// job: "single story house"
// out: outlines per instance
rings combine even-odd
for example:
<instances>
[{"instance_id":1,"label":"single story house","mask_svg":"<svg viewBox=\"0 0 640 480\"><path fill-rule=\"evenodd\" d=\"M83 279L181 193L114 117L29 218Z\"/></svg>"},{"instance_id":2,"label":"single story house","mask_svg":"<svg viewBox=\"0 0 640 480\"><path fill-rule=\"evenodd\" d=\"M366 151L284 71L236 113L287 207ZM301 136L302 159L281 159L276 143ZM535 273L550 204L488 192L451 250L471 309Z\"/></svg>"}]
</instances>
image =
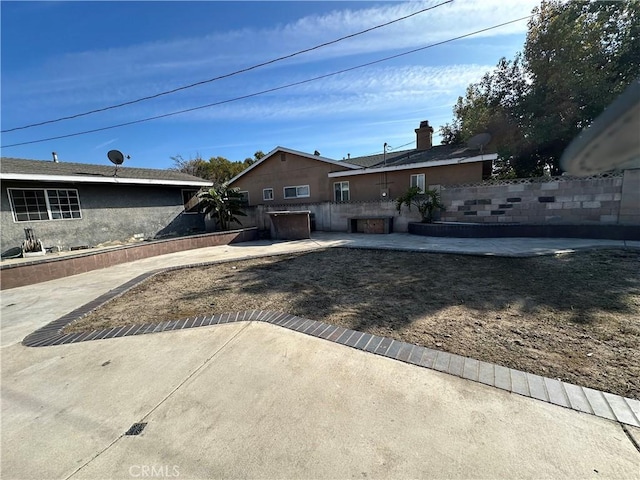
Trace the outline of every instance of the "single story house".
<instances>
[{"instance_id":1,"label":"single story house","mask_svg":"<svg viewBox=\"0 0 640 480\"><path fill-rule=\"evenodd\" d=\"M205 231L204 215L185 211L185 204L202 188L211 186L212 182L176 171L61 162L54 155L54 161L48 161L8 158L0 158L1 200L0 204L1 236L1 249L3 253L19 247L25 238L25 229L30 228L46 247L56 247L62 250L83 246L94 246L109 242L151 238Z\"/></svg>"},{"instance_id":2,"label":"single story house","mask_svg":"<svg viewBox=\"0 0 640 480\"><path fill-rule=\"evenodd\" d=\"M430 185L447 185L479 182L491 175L493 162L498 156L488 148L473 148L463 145L450 145L432 146L433 128L424 120L416 131L416 148L397 152L352 158L339 161L282 147L277 147L260 160L230 180L228 186L239 188L249 206L275 204L281 205L323 202L370 201L381 199L393 199L403 195L410 186L417 186L423 189Z\"/></svg>"}]
</instances>

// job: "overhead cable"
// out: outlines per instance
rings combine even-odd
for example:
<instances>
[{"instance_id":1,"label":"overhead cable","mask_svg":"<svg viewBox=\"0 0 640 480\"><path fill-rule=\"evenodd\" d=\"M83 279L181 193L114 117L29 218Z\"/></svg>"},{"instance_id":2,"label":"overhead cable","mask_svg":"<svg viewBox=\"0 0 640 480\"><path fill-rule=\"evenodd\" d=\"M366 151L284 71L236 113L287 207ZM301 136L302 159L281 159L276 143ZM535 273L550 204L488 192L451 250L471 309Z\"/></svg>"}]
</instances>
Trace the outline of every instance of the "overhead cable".
<instances>
[{"instance_id":1,"label":"overhead cable","mask_svg":"<svg viewBox=\"0 0 640 480\"><path fill-rule=\"evenodd\" d=\"M454 0L448 0L441 3L426 8L382 24L377 25L355 33L305 49L270 60L226 74L179 87L169 90L121 103L72 115L62 117L54 119L12 128L0 131L2 133L6 133L44 125L77 118L88 115L122 107L149 100L213 82L251 71L284 60L328 46L384 27L404 20L452 2Z\"/></svg>"},{"instance_id":2,"label":"overhead cable","mask_svg":"<svg viewBox=\"0 0 640 480\"><path fill-rule=\"evenodd\" d=\"M6 148L31 144L83 135L146 122L225 104L258 96L316 81L369 66L405 56L421 51L458 40L524 20L532 18L532 15L516 19L445 40L390 56L348 68L296 82L225 100L177 111L104 127L58 136L0 146L0 148Z\"/></svg>"}]
</instances>

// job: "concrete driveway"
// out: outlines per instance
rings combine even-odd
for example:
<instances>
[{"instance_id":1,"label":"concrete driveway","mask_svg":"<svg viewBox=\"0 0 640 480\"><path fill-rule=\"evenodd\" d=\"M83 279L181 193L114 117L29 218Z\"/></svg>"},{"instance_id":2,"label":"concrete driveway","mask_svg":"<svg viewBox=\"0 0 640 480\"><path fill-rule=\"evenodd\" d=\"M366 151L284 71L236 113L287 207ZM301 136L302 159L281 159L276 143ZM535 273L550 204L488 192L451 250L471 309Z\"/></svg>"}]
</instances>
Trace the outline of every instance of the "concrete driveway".
<instances>
[{"instance_id":1,"label":"concrete driveway","mask_svg":"<svg viewBox=\"0 0 640 480\"><path fill-rule=\"evenodd\" d=\"M147 269L221 258L242 258L259 254L327 247L340 239L328 239L282 244L259 243L220 247L158 257L31 286L2 292L1 478L6 479L61 478L425 478L638 478L640 455L632 439L640 440L640 429L611 421L527 398L446 374L382 357L265 323L248 322L42 348L27 348L18 343L25 335ZM134 423L147 423L140 435L123 435Z\"/></svg>"}]
</instances>

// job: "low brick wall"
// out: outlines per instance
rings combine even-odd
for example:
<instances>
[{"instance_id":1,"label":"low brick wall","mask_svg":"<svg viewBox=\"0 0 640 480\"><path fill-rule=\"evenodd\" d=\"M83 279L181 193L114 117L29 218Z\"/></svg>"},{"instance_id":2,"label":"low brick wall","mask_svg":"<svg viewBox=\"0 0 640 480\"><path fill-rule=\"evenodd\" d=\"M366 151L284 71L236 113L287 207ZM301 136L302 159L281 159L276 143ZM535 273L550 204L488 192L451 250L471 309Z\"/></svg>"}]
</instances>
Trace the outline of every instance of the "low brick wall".
<instances>
[{"instance_id":1,"label":"low brick wall","mask_svg":"<svg viewBox=\"0 0 640 480\"><path fill-rule=\"evenodd\" d=\"M76 255L56 258L43 258L29 262L0 265L1 278L0 289L8 289L33 284L99 269L106 268L110 266L174 252L255 240L257 239L257 227L238 230L213 233L148 242L95 252L87 252Z\"/></svg>"}]
</instances>

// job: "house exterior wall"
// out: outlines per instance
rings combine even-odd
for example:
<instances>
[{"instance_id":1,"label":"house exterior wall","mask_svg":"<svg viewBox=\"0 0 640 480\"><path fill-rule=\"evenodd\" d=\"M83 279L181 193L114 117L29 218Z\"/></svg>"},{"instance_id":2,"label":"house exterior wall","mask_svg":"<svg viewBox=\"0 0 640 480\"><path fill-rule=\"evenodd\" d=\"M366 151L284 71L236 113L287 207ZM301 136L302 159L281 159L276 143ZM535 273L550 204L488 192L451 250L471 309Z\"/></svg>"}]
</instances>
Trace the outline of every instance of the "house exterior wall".
<instances>
[{"instance_id":1,"label":"house exterior wall","mask_svg":"<svg viewBox=\"0 0 640 480\"><path fill-rule=\"evenodd\" d=\"M332 198L332 184L328 180L328 172L347 170L347 168L285 152L279 152L274 155L232 183L229 187L236 187L249 194L249 205L268 204L300 204L304 203L326 201ZM309 185L309 197L290 199L284 199L284 187L298 186ZM272 188L274 199L267 201L263 200L263 190L267 188ZM284 155L284 161L281 160L281 153Z\"/></svg>"},{"instance_id":2,"label":"house exterior wall","mask_svg":"<svg viewBox=\"0 0 640 480\"><path fill-rule=\"evenodd\" d=\"M64 250L74 246L92 246L111 241L126 241L137 235L143 238L151 238L173 234L185 234L197 231L204 231L204 220L202 214L184 214L181 187L79 184L18 182L2 181L0 206L1 236L1 252L20 246L25 237L24 228L32 228L45 247L57 246ZM8 188L76 189L78 193L82 219L77 219L32 221L18 222L14 221L9 200Z\"/></svg>"},{"instance_id":3,"label":"house exterior wall","mask_svg":"<svg viewBox=\"0 0 640 480\"><path fill-rule=\"evenodd\" d=\"M284 154L285 161L281 160L279 152L229 185L238 188L243 192L248 192L249 206L260 205L298 205L328 201L334 201L334 184L338 182L349 181L350 201L373 201L381 198L381 190L385 183L389 191L389 198L395 198L404 194L410 185L410 178L412 174L424 173L427 185L443 185L482 181L482 162L393 171L384 173L373 173L332 178L327 177L330 172L341 171L349 171L349 169L300 156L288 152ZM284 199L284 187L309 185L309 197L290 199ZM263 191L267 188L273 189L273 200L263 200Z\"/></svg>"},{"instance_id":4,"label":"house exterior wall","mask_svg":"<svg viewBox=\"0 0 640 480\"><path fill-rule=\"evenodd\" d=\"M335 178L329 178L331 185L331 195L333 195L333 183L340 181L349 181L350 199L354 201L369 201L381 199L381 189L386 185L389 191L388 198L394 199L403 195L410 186L411 175L424 173L426 185L441 185L480 182L482 178L482 162L473 163L401 170L383 173L374 173L362 175L353 175ZM333 196L328 199L334 201Z\"/></svg>"},{"instance_id":5,"label":"house exterior wall","mask_svg":"<svg viewBox=\"0 0 640 480\"><path fill-rule=\"evenodd\" d=\"M520 179L492 182L475 182L471 184L444 186L440 188L442 200L446 208L440 215L440 221L468 223L508 223L548 225L640 225L640 169L626 171L622 174L604 174L585 178L565 177ZM398 215L393 195L389 200L309 203L297 205L291 209L312 211L312 226L321 231L347 231L349 219L357 217L393 217L393 232L407 232L409 222L420 222L421 218L415 207L409 211L405 206ZM246 210L247 217L242 217L243 227L255 226L260 230L269 230L269 211L285 210L288 206L275 204L251 207Z\"/></svg>"}]
</instances>

